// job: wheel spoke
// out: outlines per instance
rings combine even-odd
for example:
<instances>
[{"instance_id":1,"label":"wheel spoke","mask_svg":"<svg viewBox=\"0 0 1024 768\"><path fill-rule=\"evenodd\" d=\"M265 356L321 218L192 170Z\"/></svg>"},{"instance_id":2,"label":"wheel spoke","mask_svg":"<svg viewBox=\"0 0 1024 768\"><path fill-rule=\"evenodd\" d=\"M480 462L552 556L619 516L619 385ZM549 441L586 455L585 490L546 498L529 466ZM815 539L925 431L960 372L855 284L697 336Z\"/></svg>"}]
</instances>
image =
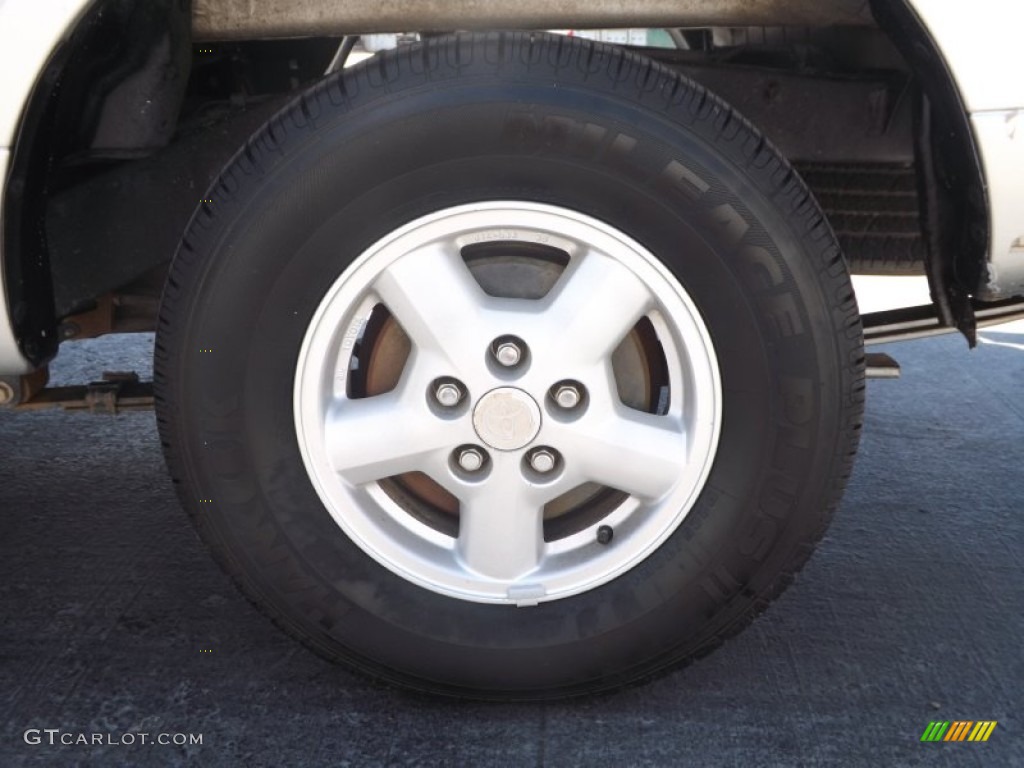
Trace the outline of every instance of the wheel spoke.
<instances>
[{"instance_id":1,"label":"wheel spoke","mask_svg":"<svg viewBox=\"0 0 1024 768\"><path fill-rule=\"evenodd\" d=\"M355 486L410 471L422 470L427 464L437 464L437 455L449 449L453 439L442 420L432 418L404 403L398 390L386 394L364 399L338 401L330 410L325 426L325 438L329 460L336 472Z\"/></svg>"},{"instance_id":2,"label":"wheel spoke","mask_svg":"<svg viewBox=\"0 0 1024 768\"><path fill-rule=\"evenodd\" d=\"M460 507L460 523L457 550L459 558L467 568L486 577L502 580L513 581L527 574L537 567L543 554L543 506L539 497L535 498L521 474L518 456L514 454L495 454L489 476L477 488L462 495Z\"/></svg>"},{"instance_id":3,"label":"wheel spoke","mask_svg":"<svg viewBox=\"0 0 1024 768\"><path fill-rule=\"evenodd\" d=\"M434 243L407 254L390 265L375 282L374 289L411 339L417 348L440 356L457 369L462 358L478 352L477 322L487 298L463 262L457 249L445 243Z\"/></svg>"},{"instance_id":4,"label":"wheel spoke","mask_svg":"<svg viewBox=\"0 0 1024 768\"><path fill-rule=\"evenodd\" d=\"M548 328L559 328L555 358L583 365L591 365L608 357L638 321L652 306L651 294L643 282L628 269L609 257L594 251L586 253L562 275L549 297L549 306L543 319Z\"/></svg>"},{"instance_id":5,"label":"wheel spoke","mask_svg":"<svg viewBox=\"0 0 1024 768\"><path fill-rule=\"evenodd\" d=\"M591 481L610 486L648 501L657 500L672 489L682 473L686 459L686 436L679 421L673 418L635 411L619 405L608 418L597 421L585 420L560 428L556 444L570 459L574 473Z\"/></svg>"}]
</instances>

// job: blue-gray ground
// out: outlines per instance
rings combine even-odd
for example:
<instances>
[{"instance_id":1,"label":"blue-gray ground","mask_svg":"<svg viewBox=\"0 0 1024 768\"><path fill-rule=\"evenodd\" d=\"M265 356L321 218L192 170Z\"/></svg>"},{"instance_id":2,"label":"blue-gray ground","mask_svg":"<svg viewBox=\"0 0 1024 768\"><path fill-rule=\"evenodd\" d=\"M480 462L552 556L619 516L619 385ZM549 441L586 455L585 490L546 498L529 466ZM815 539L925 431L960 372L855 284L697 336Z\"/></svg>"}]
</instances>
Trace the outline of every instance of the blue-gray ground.
<instances>
[{"instance_id":1,"label":"blue-gray ground","mask_svg":"<svg viewBox=\"0 0 1024 768\"><path fill-rule=\"evenodd\" d=\"M961 338L929 339L888 348L904 367L903 380L870 382L864 441L852 482L831 531L791 589L750 629L698 664L638 689L590 700L540 705L483 705L436 701L375 687L317 658L282 635L240 597L197 541L166 476L151 412L115 418L56 413L0 415L0 597L5 624L0 635L0 765L338 765L563 766L1024 765L1024 554L1024 323L984 334L988 342L969 355ZM134 368L148 376L151 337L105 339L66 348L56 366L60 379L82 381L110 368ZM202 733L202 747L32 746L22 740L28 728L59 728L72 732ZM922 744L918 740L930 720L999 720L987 744Z\"/></svg>"}]
</instances>

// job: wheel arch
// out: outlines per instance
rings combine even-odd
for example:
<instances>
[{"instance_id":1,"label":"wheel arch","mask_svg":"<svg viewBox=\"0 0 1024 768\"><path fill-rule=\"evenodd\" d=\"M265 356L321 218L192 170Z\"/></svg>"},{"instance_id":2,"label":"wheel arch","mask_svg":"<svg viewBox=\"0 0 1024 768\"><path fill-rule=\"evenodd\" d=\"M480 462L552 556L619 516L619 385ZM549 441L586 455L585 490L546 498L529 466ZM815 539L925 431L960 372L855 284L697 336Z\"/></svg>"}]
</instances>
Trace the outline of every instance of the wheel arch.
<instances>
[{"instance_id":1,"label":"wheel arch","mask_svg":"<svg viewBox=\"0 0 1024 768\"><path fill-rule=\"evenodd\" d=\"M899 49L921 85L924 97L918 112L915 142L918 170L918 181L927 251L926 267L933 300L944 324L959 327L973 344L974 320L971 298L985 280L991 240L988 193L979 145L971 125L966 96L961 91L950 62L926 23L911 0L871 0L871 7L880 26Z\"/></svg>"},{"instance_id":2,"label":"wheel arch","mask_svg":"<svg viewBox=\"0 0 1024 768\"><path fill-rule=\"evenodd\" d=\"M45 231L46 207L53 180L50 175L56 158L99 151L109 161L141 156L167 144L172 137L191 62L190 0L156 0L139 3L129 0L61 0L43 7L31 0L12 0L0 8L0 42L0 64L13 75L0 114L0 145L9 144L8 161L0 205L2 290L0 311L0 373L17 373L44 363L55 354L58 342L53 293L55 275L50 264Z\"/></svg>"}]
</instances>

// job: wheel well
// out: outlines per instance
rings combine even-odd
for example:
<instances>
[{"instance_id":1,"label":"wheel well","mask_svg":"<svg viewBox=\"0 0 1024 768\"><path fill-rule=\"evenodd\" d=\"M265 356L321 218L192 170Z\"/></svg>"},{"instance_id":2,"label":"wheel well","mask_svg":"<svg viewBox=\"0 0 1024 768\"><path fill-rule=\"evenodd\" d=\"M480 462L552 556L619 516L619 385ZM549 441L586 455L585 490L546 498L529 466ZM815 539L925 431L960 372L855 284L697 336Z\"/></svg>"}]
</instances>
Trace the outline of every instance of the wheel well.
<instances>
[{"instance_id":1,"label":"wheel well","mask_svg":"<svg viewBox=\"0 0 1024 768\"><path fill-rule=\"evenodd\" d=\"M53 52L26 105L13 150L3 214L4 265L10 311L24 355L37 364L54 355L58 341L56 322L63 312L58 300L68 273L55 258L49 223L54 202L63 189L71 189L107 165L124 164L159 151L172 140L190 69L191 7L187 0L98 0L91 5L66 40ZM90 229L72 233L83 240L75 255L92 270L117 254L98 255L89 242Z\"/></svg>"},{"instance_id":2,"label":"wheel well","mask_svg":"<svg viewBox=\"0 0 1024 768\"><path fill-rule=\"evenodd\" d=\"M14 153L4 216L5 261L13 315L25 354L38 364L53 355L60 340L113 331L151 328L165 272L185 225L224 164L256 128L300 90L321 77L339 46L341 36L193 43L189 3L179 0L98 0L51 63L29 105ZM818 26L706 27L675 35L687 49L643 48L643 52L695 78L733 103L778 145L811 182L822 168L876 165L904 168L918 197L902 225L916 230L918 249L908 256L913 269L927 269L943 322L970 327L970 294L980 278L988 242L987 207L978 156L952 76L923 26L904 0L871 3L878 25ZM862 238L842 241L854 264ZM836 229L845 232L835 214L829 212ZM819 119L804 119L811 109Z\"/></svg>"}]
</instances>

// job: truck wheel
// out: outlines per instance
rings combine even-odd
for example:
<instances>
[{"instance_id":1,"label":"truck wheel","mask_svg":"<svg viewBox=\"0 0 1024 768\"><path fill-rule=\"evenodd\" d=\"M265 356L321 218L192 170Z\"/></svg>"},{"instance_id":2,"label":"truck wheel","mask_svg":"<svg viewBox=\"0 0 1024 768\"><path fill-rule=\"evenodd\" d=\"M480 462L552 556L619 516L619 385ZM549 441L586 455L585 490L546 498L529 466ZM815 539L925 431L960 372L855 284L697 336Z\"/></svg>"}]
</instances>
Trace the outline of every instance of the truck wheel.
<instances>
[{"instance_id":1,"label":"truck wheel","mask_svg":"<svg viewBox=\"0 0 1024 768\"><path fill-rule=\"evenodd\" d=\"M825 530L849 474L863 412L863 337L846 267L827 222L800 180L757 131L718 99L669 69L615 48L549 35L517 33L452 37L394 51L322 82L269 122L233 159L193 218L173 264L161 310L155 371L161 432L171 472L204 540L249 597L279 624L321 654L388 681L446 694L495 698L544 698L608 689L645 678L706 652L746 625L791 580Z\"/></svg>"}]
</instances>

